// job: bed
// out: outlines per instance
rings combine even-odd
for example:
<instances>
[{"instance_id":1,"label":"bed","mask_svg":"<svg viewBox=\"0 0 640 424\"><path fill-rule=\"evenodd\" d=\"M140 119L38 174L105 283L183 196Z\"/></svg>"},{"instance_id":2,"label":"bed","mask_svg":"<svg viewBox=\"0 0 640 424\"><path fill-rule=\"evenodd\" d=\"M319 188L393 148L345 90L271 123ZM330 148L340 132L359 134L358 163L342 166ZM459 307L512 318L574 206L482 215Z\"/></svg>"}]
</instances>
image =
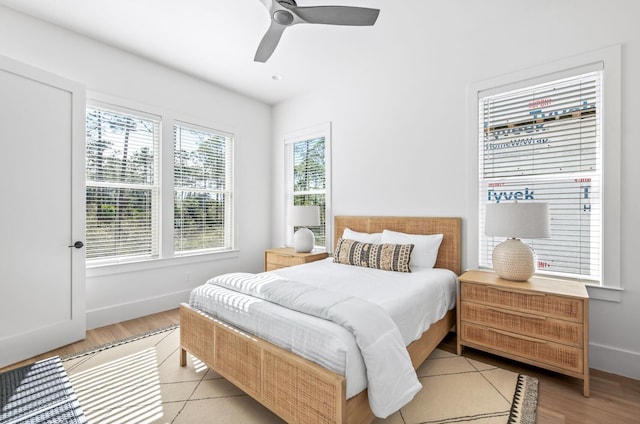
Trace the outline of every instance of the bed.
<instances>
[{"instance_id":1,"label":"bed","mask_svg":"<svg viewBox=\"0 0 640 424\"><path fill-rule=\"evenodd\" d=\"M187 351L286 421L292 423L370 423L376 418L370 408L367 388L347 395L347 377L342 374L267 341L225 321L184 302L180 305L181 345L180 366L186 366ZM356 232L375 233L390 230L408 234L443 234L434 267L449 270L457 276L460 272L460 256L461 222L459 218L406 217L375 217L339 216L334 219L334 240L339 241L346 228ZM417 368L428 356L455 324L455 309L449 309L440 320L430 325L426 331L409 344L407 348L413 368Z\"/></svg>"}]
</instances>

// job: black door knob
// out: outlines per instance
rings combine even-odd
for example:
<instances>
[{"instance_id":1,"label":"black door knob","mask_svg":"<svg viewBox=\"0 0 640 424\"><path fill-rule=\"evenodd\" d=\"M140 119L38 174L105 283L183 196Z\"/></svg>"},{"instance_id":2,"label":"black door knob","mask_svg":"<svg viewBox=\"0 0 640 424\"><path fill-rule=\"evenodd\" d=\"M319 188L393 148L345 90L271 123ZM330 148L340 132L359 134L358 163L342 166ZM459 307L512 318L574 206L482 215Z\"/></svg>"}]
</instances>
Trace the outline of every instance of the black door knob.
<instances>
[{"instance_id":1,"label":"black door knob","mask_svg":"<svg viewBox=\"0 0 640 424\"><path fill-rule=\"evenodd\" d=\"M77 241L72 245L67 247L76 247L74 248L79 249L83 247L84 245L82 241Z\"/></svg>"}]
</instances>

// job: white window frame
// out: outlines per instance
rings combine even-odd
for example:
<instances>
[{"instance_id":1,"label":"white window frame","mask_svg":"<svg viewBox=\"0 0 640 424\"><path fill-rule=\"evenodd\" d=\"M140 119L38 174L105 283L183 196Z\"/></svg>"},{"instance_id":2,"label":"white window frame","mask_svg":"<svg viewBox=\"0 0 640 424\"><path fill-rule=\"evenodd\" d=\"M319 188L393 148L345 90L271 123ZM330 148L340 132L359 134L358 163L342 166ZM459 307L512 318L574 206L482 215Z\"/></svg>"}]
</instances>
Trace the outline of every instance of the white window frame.
<instances>
[{"instance_id":1,"label":"white window frame","mask_svg":"<svg viewBox=\"0 0 640 424\"><path fill-rule=\"evenodd\" d=\"M233 211L232 222L230 229L232 233L231 241L232 247L226 250L206 250L194 252L190 254L176 254L173 245L174 228L173 197L174 190L173 177L174 173L173 164L173 127L177 124L184 123L203 128L213 128L221 132L234 135L234 147L237 140L236 131L213 122L179 114L171 109L155 106L97 92L87 92L87 106L104 106L108 108L127 110L146 116L156 116L161 118L159 156L159 186L160 190L158 232L159 253L158 258L115 262L104 262L96 261L91 264L87 264L86 274L88 278L105 276L185 264L227 259L238 257L237 244L235 238L237 233L236 204L236 197L234 193L231 207ZM235 174L235 161L232 165ZM232 182L236 176L232 173ZM232 161L235 156L232 152ZM87 124L84 120L83 126Z\"/></svg>"},{"instance_id":2,"label":"white window frame","mask_svg":"<svg viewBox=\"0 0 640 424\"><path fill-rule=\"evenodd\" d=\"M478 268L479 248L479 214L478 210L479 198L479 155L477 130L479 126L478 101L480 93L507 87L511 89L524 87L580 73L575 69L601 63L603 70L602 85L602 120L603 160L602 203L603 211L602 233L603 237L601 270L602 276L600 285L587 285L590 294L595 298L613 301L620 301L622 287L620 269L621 235L620 218L621 214L620 201L620 148L621 144L620 129L621 103L621 46L615 45L610 47L567 58L554 62L472 84L469 91L468 106L468 133L469 146L467 160L469 196L468 212L469 222L469 230L467 234L467 262L470 269Z\"/></svg>"},{"instance_id":3,"label":"white window frame","mask_svg":"<svg viewBox=\"0 0 640 424\"><path fill-rule=\"evenodd\" d=\"M289 133L284 136L285 190L284 220L285 236L285 244L290 247L293 243L293 238L294 228L288 220L290 207L293 205L293 169L292 145L296 143L323 137L325 150L325 246L315 246L314 249L326 249L327 252L331 252L333 244L333 220L331 204L331 122L321 124Z\"/></svg>"},{"instance_id":4,"label":"white window frame","mask_svg":"<svg viewBox=\"0 0 640 424\"><path fill-rule=\"evenodd\" d=\"M124 263L153 260L159 258L159 254L160 241L159 237L160 217L160 167L161 155L160 148L162 137L162 118L158 115L122 106L94 100L87 101L86 108L92 107L114 113L119 113L137 118L158 122L158 130L157 139L154 140L153 152L154 162L154 182L149 188L152 194L152 198L151 219L152 223L151 234L151 251L150 255L140 255L118 256L107 258L87 259L86 263L88 267L107 265L115 265ZM123 183L106 184L113 187L147 188ZM87 182L86 187L93 186L92 183Z\"/></svg>"},{"instance_id":5,"label":"white window frame","mask_svg":"<svg viewBox=\"0 0 640 424\"><path fill-rule=\"evenodd\" d=\"M176 251L175 246L175 234L172 234L172 240L171 242L173 255L178 256L185 256L222 251L233 250L235 241L234 238L234 176L234 152L235 138L234 134L216 129L180 120L175 120L172 126L172 132L177 127L209 133L224 137L230 139L226 151L225 165L227 166L226 174L225 187L223 190L217 189L201 189L196 191L212 193L223 193L229 201L225 201L225 216L230 217L230 222L225 221L224 226L224 239L228 241L228 245L222 247ZM175 185L175 169L172 175L173 189L174 196L177 189ZM175 132L171 140L174 147L172 150L172 161L175 148ZM171 230L175 233L174 225ZM175 222L175 215L171 221ZM172 195L173 202L176 201Z\"/></svg>"}]
</instances>

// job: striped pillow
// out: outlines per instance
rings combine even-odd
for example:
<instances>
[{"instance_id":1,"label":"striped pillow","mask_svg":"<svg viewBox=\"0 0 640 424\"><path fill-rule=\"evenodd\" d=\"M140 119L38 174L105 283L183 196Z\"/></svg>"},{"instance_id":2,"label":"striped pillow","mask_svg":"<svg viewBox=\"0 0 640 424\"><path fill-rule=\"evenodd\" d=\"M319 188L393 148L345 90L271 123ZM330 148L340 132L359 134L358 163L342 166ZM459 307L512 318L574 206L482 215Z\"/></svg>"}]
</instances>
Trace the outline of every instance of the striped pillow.
<instances>
[{"instance_id":1,"label":"striped pillow","mask_svg":"<svg viewBox=\"0 0 640 424\"><path fill-rule=\"evenodd\" d=\"M334 263L345 264L391 271L404 272L411 272L409 265L413 244L380 244L366 243L348 239L340 239L338 241L334 257Z\"/></svg>"}]
</instances>

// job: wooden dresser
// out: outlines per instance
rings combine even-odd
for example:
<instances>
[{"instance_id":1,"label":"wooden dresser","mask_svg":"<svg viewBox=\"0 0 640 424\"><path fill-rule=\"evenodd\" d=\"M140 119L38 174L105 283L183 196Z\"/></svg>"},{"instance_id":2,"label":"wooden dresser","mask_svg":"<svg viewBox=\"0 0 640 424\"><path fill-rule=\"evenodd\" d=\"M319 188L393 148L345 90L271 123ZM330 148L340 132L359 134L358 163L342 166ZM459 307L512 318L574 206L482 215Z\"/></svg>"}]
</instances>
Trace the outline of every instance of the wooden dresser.
<instances>
[{"instance_id":1,"label":"wooden dresser","mask_svg":"<svg viewBox=\"0 0 640 424\"><path fill-rule=\"evenodd\" d=\"M461 355L463 346L467 346L571 376L582 379L584 396L589 396L588 338L588 294L584 285L551 278L532 277L528 282L515 282L501 279L491 271L468 271L458 278L460 282L457 300L458 327L457 334L457 352Z\"/></svg>"},{"instance_id":2,"label":"wooden dresser","mask_svg":"<svg viewBox=\"0 0 640 424\"><path fill-rule=\"evenodd\" d=\"M315 252L303 253L297 252L292 248L277 248L265 250L264 266L264 270L267 271L275 270L281 268L307 263L323 259L328 257L328 253L324 252Z\"/></svg>"}]
</instances>

